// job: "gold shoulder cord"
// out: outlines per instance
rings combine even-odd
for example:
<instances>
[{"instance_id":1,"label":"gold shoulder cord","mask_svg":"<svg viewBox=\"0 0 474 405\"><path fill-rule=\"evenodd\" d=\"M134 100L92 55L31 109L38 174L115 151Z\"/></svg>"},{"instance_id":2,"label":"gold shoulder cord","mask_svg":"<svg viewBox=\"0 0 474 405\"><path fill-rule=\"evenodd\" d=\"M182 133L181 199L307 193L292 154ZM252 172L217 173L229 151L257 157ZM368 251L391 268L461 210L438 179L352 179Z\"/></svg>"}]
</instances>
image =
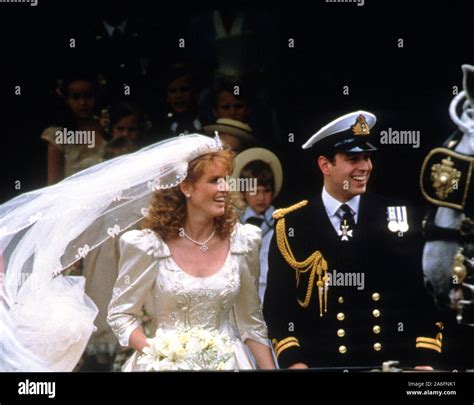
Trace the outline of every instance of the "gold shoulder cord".
<instances>
[{"instance_id":1,"label":"gold shoulder cord","mask_svg":"<svg viewBox=\"0 0 474 405\"><path fill-rule=\"evenodd\" d=\"M327 304L328 282L329 278L327 274L328 266L320 251L313 252L307 259L302 262L298 262L295 258L292 251L286 235L285 215L307 205L308 201L304 200L288 208L280 209L274 212L273 217L278 221L276 227L277 244L280 251L285 260L296 272L296 286L299 286L300 275L310 271L309 282L304 301L297 300L299 304L304 308L308 307L311 300L315 277L318 276L318 280L316 283L318 290L320 317L323 317L323 307L326 314L327 310ZM324 308L323 305L323 296L324 298Z\"/></svg>"}]
</instances>

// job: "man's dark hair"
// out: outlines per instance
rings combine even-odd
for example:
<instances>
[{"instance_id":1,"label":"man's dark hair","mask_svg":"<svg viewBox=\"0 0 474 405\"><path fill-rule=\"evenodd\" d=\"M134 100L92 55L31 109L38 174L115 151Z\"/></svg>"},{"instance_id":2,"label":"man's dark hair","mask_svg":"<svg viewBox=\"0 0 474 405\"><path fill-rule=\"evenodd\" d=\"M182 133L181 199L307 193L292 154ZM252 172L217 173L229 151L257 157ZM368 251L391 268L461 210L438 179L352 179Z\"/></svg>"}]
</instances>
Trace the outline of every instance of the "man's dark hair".
<instances>
[{"instance_id":1,"label":"man's dark hair","mask_svg":"<svg viewBox=\"0 0 474 405\"><path fill-rule=\"evenodd\" d=\"M337 153L348 155L367 154L371 157L372 157L372 154L369 152L365 152L349 153L338 151L323 151L325 152L320 152L318 156L323 156L330 161L332 165L336 165L336 161L335 157Z\"/></svg>"},{"instance_id":2,"label":"man's dark hair","mask_svg":"<svg viewBox=\"0 0 474 405\"><path fill-rule=\"evenodd\" d=\"M326 159L330 161L332 165L335 165L336 161L335 157L338 152L332 151L324 151L320 153L318 157L321 156L325 157Z\"/></svg>"}]
</instances>

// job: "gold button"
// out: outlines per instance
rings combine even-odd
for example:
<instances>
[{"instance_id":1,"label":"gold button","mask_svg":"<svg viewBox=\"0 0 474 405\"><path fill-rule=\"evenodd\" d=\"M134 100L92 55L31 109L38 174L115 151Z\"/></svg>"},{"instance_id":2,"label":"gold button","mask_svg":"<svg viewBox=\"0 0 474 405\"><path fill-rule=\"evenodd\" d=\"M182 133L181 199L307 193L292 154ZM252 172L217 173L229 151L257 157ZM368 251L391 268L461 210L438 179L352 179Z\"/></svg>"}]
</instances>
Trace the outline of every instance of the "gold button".
<instances>
[{"instance_id":1,"label":"gold button","mask_svg":"<svg viewBox=\"0 0 474 405\"><path fill-rule=\"evenodd\" d=\"M345 318L345 317L344 313L341 312L337 314L337 318L339 321L343 321Z\"/></svg>"},{"instance_id":2,"label":"gold button","mask_svg":"<svg viewBox=\"0 0 474 405\"><path fill-rule=\"evenodd\" d=\"M341 338L345 336L345 330L343 329L339 329L337 332L338 337L342 337Z\"/></svg>"},{"instance_id":3,"label":"gold button","mask_svg":"<svg viewBox=\"0 0 474 405\"><path fill-rule=\"evenodd\" d=\"M375 301L379 301L380 299L380 294L376 292L372 294L372 300Z\"/></svg>"},{"instance_id":4,"label":"gold button","mask_svg":"<svg viewBox=\"0 0 474 405\"><path fill-rule=\"evenodd\" d=\"M344 299L341 295L338 299L338 303L342 304L343 302L344 304Z\"/></svg>"},{"instance_id":5,"label":"gold button","mask_svg":"<svg viewBox=\"0 0 474 405\"><path fill-rule=\"evenodd\" d=\"M347 350L346 346L342 345L340 346L339 347L339 351L341 354L345 354L347 351Z\"/></svg>"},{"instance_id":6,"label":"gold button","mask_svg":"<svg viewBox=\"0 0 474 405\"><path fill-rule=\"evenodd\" d=\"M375 351L380 351L382 349L382 345L381 344L377 342L377 343L374 344L373 347Z\"/></svg>"},{"instance_id":7,"label":"gold button","mask_svg":"<svg viewBox=\"0 0 474 405\"><path fill-rule=\"evenodd\" d=\"M381 330L381 327L379 325L375 325L374 327L373 325L373 333L375 334L379 334Z\"/></svg>"},{"instance_id":8,"label":"gold button","mask_svg":"<svg viewBox=\"0 0 474 405\"><path fill-rule=\"evenodd\" d=\"M380 317L380 311L378 309L374 309L372 312L372 315L376 318Z\"/></svg>"}]
</instances>

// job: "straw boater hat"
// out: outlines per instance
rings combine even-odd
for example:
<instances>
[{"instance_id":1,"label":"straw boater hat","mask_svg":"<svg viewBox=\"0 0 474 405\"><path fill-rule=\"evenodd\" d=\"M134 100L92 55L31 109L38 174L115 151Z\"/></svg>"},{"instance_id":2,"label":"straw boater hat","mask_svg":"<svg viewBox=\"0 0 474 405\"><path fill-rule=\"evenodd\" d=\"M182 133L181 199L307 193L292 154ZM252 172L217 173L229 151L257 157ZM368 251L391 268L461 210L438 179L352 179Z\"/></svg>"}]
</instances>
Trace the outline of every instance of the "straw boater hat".
<instances>
[{"instance_id":1,"label":"straw boater hat","mask_svg":"<svg viewBox=\"0 0 474 405\"><path fill-rule=\"evenodd\" d=\"M276 198L281 190L283 181L283 172L281 162L275 154L269 150L264 148L257 147L248 149L238 154L235 159L235 167L232 176L234 178L238 178L243 168L249 163L257 160L261 160L269 164L273 172L275 181L275 188L273 198Z\"/></svg>"},{"instance_id":2,"label":"straw boater hat","mask_svg":"<svg viewBox=\"0 0 474 405\"><path fill-rule=\"evenodd\" d=\"M215 123L204 126L203 128L206 133L214 137L216 131L219 133L226 133L237 137L245 141L250 142L255 142L258 140L253 136L252 129L248 125L240 121L227 118L219 118Z\"/></svg>"}]
</instances>

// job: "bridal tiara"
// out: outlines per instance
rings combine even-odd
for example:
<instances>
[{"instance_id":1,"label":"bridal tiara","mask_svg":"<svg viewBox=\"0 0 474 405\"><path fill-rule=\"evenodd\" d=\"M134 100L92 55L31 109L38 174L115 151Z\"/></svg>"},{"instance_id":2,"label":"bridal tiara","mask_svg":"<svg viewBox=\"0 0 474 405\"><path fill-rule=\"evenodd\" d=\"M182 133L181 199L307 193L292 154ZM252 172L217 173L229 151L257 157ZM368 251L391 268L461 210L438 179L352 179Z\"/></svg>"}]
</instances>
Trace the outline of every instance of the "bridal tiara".
<instances>
[{"instance_id":1,"label":"bridal tiara","mask_svg":"<svg viewBox=\"0 0 474 405\"><path fill-rule=\"evenodd\" d=\"M157 190L173 188L179 185L187 177L188 165L191 161L203 155L223 150L223 145L216 131L215 137L206 139L205 142L189 153L182 162L175 165L175 167L169 170L170 174L167 176L161 176L149 181L147 185L148 190L152 191Z\"/></svg>"},{"instance_id":2,"label":"bridal tiara","mask_svg":"<svg viewBox=\"0 0 474 405\"><path fill-rule=\"evenodd\" d=\"M215 137L213 138L209 138L209 142L207 142L201 145L189 154L188 159L187 158L188 163L198 157L205 154L215 152L223 149L223 146L220 138L217 131L215 133Z\"/></svg>"}]
</instances>

